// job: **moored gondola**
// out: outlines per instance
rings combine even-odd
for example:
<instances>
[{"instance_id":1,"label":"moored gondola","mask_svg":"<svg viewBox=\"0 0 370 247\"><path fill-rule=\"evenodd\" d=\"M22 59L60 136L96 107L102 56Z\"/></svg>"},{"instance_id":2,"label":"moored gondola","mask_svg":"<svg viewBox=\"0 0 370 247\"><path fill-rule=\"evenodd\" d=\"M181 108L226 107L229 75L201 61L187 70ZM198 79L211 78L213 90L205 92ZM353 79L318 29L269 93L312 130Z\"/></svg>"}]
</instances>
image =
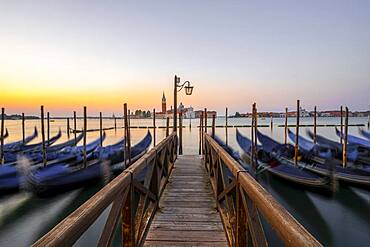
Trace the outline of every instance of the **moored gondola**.
<instances>
[{"instance_id":1,"label":"moored gondola","mask_svg":"<svg viewBox=\"0 0 370 247\"><path fill-rule=\"evenodd\" d=\"M24 143L23 140L21 140L5 144L4 144L3 148L5 152L10 151L17 152L15 151L20 150L20 147L25 145L26 144L27 144L33 140L38 136L38 132L36 127L35 126L33 134L29 136L25 137Z\"/></svg>"},{"instance_id":2,"label":"moored gondola","mask_svg":"<svg viewBox=\"0 0 370 247\"><path fill-rule=\"evenodd\" d=\"M369 165L370 163L370 148L365 147L361 145L355 144L349 144L347 145L347 149L346 156L348 161L359 164L360 165ZM340 143L329 139L320 135L316 135L316 139L318 144L322 145L329 146L333 149L334 149L336 154L336 158L341 159L342 159L343 147ZM307 130L307 132L308 136L312 139L314 139L314 134L309 130Z\"/></svg>"},{"instance_id":3,"label":"moored gondola","mask_svg":"<svg viewBox=\"0 0 370 247\"><path fill-rule=\"evenodd\" d=\"M273 175L287 181L309 188L321 189L326 192L327 190L328 179L316 174L309 171L304 170L295 165L288 160L280 158L281 152L284 151L280 144L275 141L271 140L271 142L263 141L259 140L263 145L257 147L257 174L263 171L267 171ZM251 153L251 147L252 145L251 140L244 136L237 130L236 136L238 144L250 159ZM262 139L267 136L261 136Z\"/></svg>"},{"instance_id":4,"label":"moored gondola","mask_svg":"<svg viewBox=\"0 0 370 247\"><path fill-rule=\"evenodd\" d=\"M368 148L370 148L370 141L364 139L348 134L347 136L347 140L349 144L355 145L359 145ZM339 138L341 135L340 130L339 130L336 128L335 127L336 134ZM342 134L343 138L345 134L343 132Z\"/></svg>"},{"instance_id":5,"label":"moored gondola","mask_svg":"<svg viewBox=\"0 0 370 247\"><path fill-rule=\"evenodd\" d=\"M42 142L40 142L35 144L21 145L14 149L14 148L4 153L4 157L5 163L11 162L15 162L17 159L18 155L24 155L33 152L37 152L42 150ZM60 129L57 134L51 138L50 139L49 141L45 143L46 147L49 147L59 139L61 139L60 138L62 134Z\"/></svg>"},{"instance_id":6,"label":"moored gondola","mask_svg":"<svg viewBox=\"0 0 370 247\"><path fill-rule=\"evenodd\" d=\"M321 175L328 176L334 176L334 178L341 182L349 183L353 185L358 185L366 187L370 186L370 171L368 171L361 166L357 166L354 164L349 164L349 167L344 168L341 161L333 158L326 162L326 160L322 159L315 158L315 154L310 153L312 149L307 151L304 148L300 150L304 162L297 162L298 165L303 168ZM295 138L295 134L290 132L290 139L294 142ZM306 142L311 142L309 141L305 139ZM303 140L301 138L299 141Z\"/></svg>"},{"instance_id":7,"label":"moored gondola","mask_svg":"<svg viewBox=\"0 0 370 247\"><path fill-rule=\"evenodd\" d=\"M24 174L35 169L43 168L44 164L39 160L31 160L25 156L20 156L16 167L13 163L0 166L0 194L6 194L6 193L18 191L22 185L24 180ZM50 153L48 157L47 168L54 166L62 165L66 163L71 166L81 163L83 156L83 146L75 146L73 147L69 146L61 150L53 153ZM98 138L90 143L86 145L86 153L89 154L99 146L101 142L100 138ZM102 137L102 142L105 138L105 132Z\"/></svg>"},{"instance_id":8,"label":"moored gondola","mask_svg":"<svg viewBox=\"0 0 370 247\"><path fill-rule=\"evenodd\" d=\"M53 166L35 170L27 174L26 179L28 185L28 189L39 196L48 196L67 191L75 188L87 186L97 183L100 181L108 181L111 177L114 170L113 170L110 158L117 154L112 154L104 157L104 159L97 158L88 161L85 168L82 162L77 165L71 166L67 164L58 164ZM135 156L131 156L133 161L145 153L151 142L151 137L149 133L144 139L146 141L144 146L142 141L138 143L139 147L136 149L134 145L131 150L135 150ZM123 163L121 166L118 166L114 169L120 169L121 171L125 168ZM116 147L119 152L124 152L123 147ZM108 149L105 149L108 153ZM150 142L147 141L149 138Z\"/></svg>"},{"instance_id":9,"label":"moored gondola","mask_svg":"<svg viewBox=\"0 0 370 247\"><path fill-rule=\"evenodd\" d=\"M362 129L359 129L360 134L369 140L370 140L370 133Z\"/></svg>"}]
</instances>

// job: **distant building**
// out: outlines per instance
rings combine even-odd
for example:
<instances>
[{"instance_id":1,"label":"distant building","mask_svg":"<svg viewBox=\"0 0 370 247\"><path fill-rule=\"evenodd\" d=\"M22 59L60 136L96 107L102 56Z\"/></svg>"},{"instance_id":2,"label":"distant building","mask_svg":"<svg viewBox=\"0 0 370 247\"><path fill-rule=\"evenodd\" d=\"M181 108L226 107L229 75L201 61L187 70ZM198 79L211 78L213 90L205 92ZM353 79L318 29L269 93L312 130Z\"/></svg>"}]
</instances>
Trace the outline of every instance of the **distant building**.
<instances>
[{"instance_id":1,"label":"distant building","mask_svg":"<svg viewBox=\"0 0 370 247\"><path fill-rule=\"evenodd\" d=\"M182 113L184 118L188 119L193 118L199 118L203 112L202 110L194 111L194 109L192 106L188 107L185 107L181 101L178 107L178 115L180 112ZM163 93L161 103L161 112L156 112L156 118L165 118L170 117L168 118L173 118L173 107L172 107L168 110L167 111L166 98L164 92ZM207 111L207 115L208 117L212 117L213 115L217 116L217 112L215 111Z\"/></svg>"}]
</instances>

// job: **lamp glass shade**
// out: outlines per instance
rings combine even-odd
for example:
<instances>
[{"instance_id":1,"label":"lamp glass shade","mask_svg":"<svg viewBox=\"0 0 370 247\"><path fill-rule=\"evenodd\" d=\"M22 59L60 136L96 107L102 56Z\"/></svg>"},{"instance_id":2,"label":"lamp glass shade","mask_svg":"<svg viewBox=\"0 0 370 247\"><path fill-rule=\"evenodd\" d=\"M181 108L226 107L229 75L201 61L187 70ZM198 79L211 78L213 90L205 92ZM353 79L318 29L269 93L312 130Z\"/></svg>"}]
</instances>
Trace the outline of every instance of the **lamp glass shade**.
<instances>
[{"instance_id":1,"label":"lamp glass shade","mask_svg":"<svg viewBox=\"0 0 370 247\"><path fill-rule=\"evenodd\" d=\"M186 86L185 87L185 91L186 95L191 95L194 87L192 86L188 86L190 85Z\"/></svg>"}]
</instances>

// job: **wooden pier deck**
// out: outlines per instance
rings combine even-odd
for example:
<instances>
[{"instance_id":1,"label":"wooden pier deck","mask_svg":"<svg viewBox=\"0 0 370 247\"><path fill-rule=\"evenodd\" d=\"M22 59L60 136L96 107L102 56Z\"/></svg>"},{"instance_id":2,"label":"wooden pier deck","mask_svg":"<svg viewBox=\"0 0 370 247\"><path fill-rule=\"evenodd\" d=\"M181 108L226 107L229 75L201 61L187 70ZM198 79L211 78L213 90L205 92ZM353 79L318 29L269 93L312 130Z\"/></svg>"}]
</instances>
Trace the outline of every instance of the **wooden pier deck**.
<instances>
[{"instance_id":1,"label":"wooden pier deck","mask_svg":"<svg viewBox=\"0 0 370 247\"><path fill-rule=\"evenodd\" d=\"M200 156L194 155L184 155L178 157L168 183L159 202L159 209L154 218L147 236L144 246L228 246L226 236L220 216L216 209L216 203L212 191L208 176Z\"/></svg>"}]
</instances>

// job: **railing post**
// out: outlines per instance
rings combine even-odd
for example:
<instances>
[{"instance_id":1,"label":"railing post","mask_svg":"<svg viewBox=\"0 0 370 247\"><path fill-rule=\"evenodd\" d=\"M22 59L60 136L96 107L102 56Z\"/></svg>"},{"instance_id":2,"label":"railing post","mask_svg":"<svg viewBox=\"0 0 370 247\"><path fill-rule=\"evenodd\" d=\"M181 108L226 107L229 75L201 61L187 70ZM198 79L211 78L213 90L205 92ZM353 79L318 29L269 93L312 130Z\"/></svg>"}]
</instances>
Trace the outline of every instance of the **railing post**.
<instances>
[{"instance_id":1,"label":"railing post","mask_svg":"<svg viewBox=\"0 0 370 247\"><path fill-rule=\"evenodd\" d=\"M182 155L183 154L182 147L182 124L183 120L182 117L182 113L180 110L179 115L179 155Z\"/></svg>"},{"instance_id":2,"label":"railing post","mask_svg":"<svg viewBox=\"0 0 370 247\"><path fill-rule=\"evenodd\" d=\"M134 189L133 180L133 176L131 172L131 178L129 190L127 198L123 206L122 211L122 242L123 240L122 246L127 247L134 247L135 245L135 233L134 220L135 222L134 216L132 204L133 204Z\"/></svg>"},{"instance_id":3,"label":"railing post","mask_svg":"<svg viewBox=\"0 0 370 247\"><path fill-rule=\"evenodd\" d=\"M243 202L240 194L243 193L241 186L240 188L239 177L239 172L237 173L236 190L236 227L235 246L238 247L242 247L247 246L247 232L246 223L247 225L246 219L246 215L244 209Z\"/></svg>"}]
</instances>

